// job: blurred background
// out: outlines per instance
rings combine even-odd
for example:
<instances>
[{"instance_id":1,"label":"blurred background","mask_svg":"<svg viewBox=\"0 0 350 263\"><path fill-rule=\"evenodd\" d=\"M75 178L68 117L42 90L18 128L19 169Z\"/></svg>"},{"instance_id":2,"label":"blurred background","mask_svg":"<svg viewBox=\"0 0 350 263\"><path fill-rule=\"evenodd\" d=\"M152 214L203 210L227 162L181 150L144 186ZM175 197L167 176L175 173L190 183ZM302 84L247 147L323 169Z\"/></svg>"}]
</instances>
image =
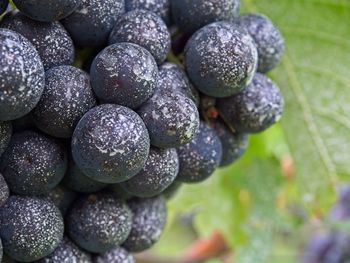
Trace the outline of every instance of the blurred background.
<instances>
[{"instance_id":1,"label":"blurred background","mask_svg":"<svg viewBox=\"0 0 350 263\"><path fill-rule=\"evenodd\" d=\"M286 41L286 52L282 64L269 75L280 86L286 101L285 113L282 122L260 135L251 137L248 151L243 158L231 166L220 170L203 184L183 187L175 194L169 205L169 222L164 235L153 250L139 256L140 263L179 263L206 262L210 263L229 262L247 263L256 262L282 263L298 262L300 248L312 231L320 226L323 217L336 198L336 189L341 183L349 180L350 168L350 117L350 82L349 78L350 60L350 0L242 0L242 11L262 13L270 17L283 33Z\"/></svg>"}]
</instances>

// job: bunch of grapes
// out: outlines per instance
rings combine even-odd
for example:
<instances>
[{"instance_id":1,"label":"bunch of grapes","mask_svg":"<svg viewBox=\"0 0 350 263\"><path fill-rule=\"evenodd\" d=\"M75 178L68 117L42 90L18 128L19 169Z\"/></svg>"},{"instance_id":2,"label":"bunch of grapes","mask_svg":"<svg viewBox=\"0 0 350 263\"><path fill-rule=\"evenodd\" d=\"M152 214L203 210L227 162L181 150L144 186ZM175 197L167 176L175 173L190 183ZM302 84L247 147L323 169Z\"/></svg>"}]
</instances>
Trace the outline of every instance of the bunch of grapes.
<instances>
[{"instance_id":1,"label":"bunch of grapes","mask_svg":"<svg viewBox=\"0 0 350 263\"><path fill-rule=\"evenodd\" d=\"M249 134L262 132L278 121L282 114L284 101L278 88L265 74L277 66L284 52L284 41L279 31L267 17L259 14L239 15L240 0L13 0L16 9L10 10L7 0L0 0L0 13L7 11L0 24L0 237L2 242L0 260L3 250L8 258L21 262L107 262L128 263L135 262L132 254L147 250L157 242L166 223L167 212L166 202L183 183L199 183L211 176L218 167L230 165L242 156L247 147Z\"/></svg>"},{"instance_id":2,"label":"bunch of grapes","mask_svg":"<svg viewBox=\"0 0 350 263\"><path fill-rule=\"evenodd\" d=\"M330 210L325 220L328 224L321 226L309 239L303 249L301 259L301 263L347 263L350 259L350 233L343 230L350 218L350 184L345 184L340 187L337 201ZM343 229L337 227L337 225L343 225Z\"/></svg>"}]
</instances>

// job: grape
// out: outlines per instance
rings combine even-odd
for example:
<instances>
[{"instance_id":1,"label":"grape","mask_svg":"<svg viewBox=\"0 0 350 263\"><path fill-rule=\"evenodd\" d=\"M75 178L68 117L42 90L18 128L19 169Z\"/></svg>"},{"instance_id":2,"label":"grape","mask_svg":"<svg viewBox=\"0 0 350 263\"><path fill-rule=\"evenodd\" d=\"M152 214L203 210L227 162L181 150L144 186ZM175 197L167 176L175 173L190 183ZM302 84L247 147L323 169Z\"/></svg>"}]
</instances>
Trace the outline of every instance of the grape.
<instances>
[{"instance_id":1,"label":"grape","mask_svg":"<svg viewBox=\"0 0 350 263\"><path fill-rule=\"evenodd\" d=\"M46 256L53 252L59 244L63 237L63 230L64 226L62 217L58 208L48 201L35 197L26 197L16 196L12 195L8 200L4 206L0 210L0 219L1 223L0 228L0 234L3 244L4 252L12 258L22 262L29 262L37 260Z\"/></svg>"},{"instance_id":2,"label":"grape","mask_svg":"<svg viewBox=\"0 0 350 263\"><path fill-rule=\"evenodd\" d=\"M7 29L0 29L0 121L11 120L22 117L31 111L39 101L43 91L45 82L45 78L43 65L37 52L32 44L27 39L15 32Z\"/></svg>"},{"instance_id":3,"label":"grape","mask_svg":"<svg viewBox=\"0 0 350 263\"><path fill-rule=\"evenodd\" d=\"M0 262L2 262L3 254L3 248L1 238L0 239Z\"/></svg>"},{"instance_id":4,"label":"grape","mask_svg":"<svg viewBox=\"0 0 350 263\"><path fill-rule=\"evenodd\" d=\"M147 199L137 199L131 200L128 204L133 214L133 219L132 226L130 234L127 239L122 246L129 251L134 252L141 252L148 249L154 245L159 239L161 235L166 223L167 211L165 201L163 196L156 197Z\"/></svg>"},{"instance_id":5,"label":"grape","mask_svg":"<svg viewBox=\"0 0 350 263\"><path fill-rule=\"evenodd\" d=\"M46 194L60 182L66 172L67 164L67 154L62 144L54 139L33 131L24 131L26 132L15 133L12 138L10 144L4 153L0 161L0 169L12 192L23 195L33 195Z\"/></svg>"},{"instance_id":6,"label":"grape","mask_svg":"<svg viewBox=\"0 0 350 263\"><path fill-rule=\"evenodd\" d=\"M12 135L12 126L11 122L6 122L0 121L0 158L1 156L5 150L9 143Z\"/></svg>"},{"instance_id":7,"label":"grape","mask_svg":"<svg viewBox=\"0 0 350 263\"><path fill-rule=\"evenodd\" d=\"M60 210L62 215L65 216L69 208L76 198L77 197L76 193L67 188L62 185L59 185L52 189L46 196L42 196L43 199L50 201L56 205L59 209Z\"/></svg>"},{"instance_id":8,"label":"grape","mask_svg":"<svg viewBox=\"0 0 350 263\"><path fill-rule=\"evenodd\" d=\"M345 233L338 232L334 231L322 231L316 233L309 241L304 249L301 260L302 263L344 263L349 261L350 255L350 250L349 252L350 244L350 237Z\"/></svg>"},{"instance_id":9,"label":"grape","mask_svg":"<svg viewBox=\"0 0 350 263\"><path fill-rule=\"evenodd\" d=\"M97 181L107 183L116 183L125 181L136 175L143 167L147 159L150 146L149 136L146 128L140 117L134 112L126 107L109 104L104 104L94 108L84 115L78 124L74 132L72 140L72 152L74 160L82 172L86 175Z\"/></svg>"},{"instance_id":10,"label":"grape","mask_svg":"<svg viewBox=\"0 0 350 263\"><path fill-rule=\"evenodd\" d=\"M161 64L166 58L171 46L170 34L164 21L158 16L151 12L143 10L134 10L122 15L118 20L109 37L109 44L112 44L124 42L134 43L143 47L150 52L158 64Z\"/></svg>"},{"instance_id":11,"label":"grape","mask_svg":"<svg viewBox=\"0 0 350 263\"><path fill-rule=\"evenodd\" d=\"M54 252L42 259L38 261L35 262L38 263L60 263L64 262L71 263L69 262L76 263L92 263L92 259L90 254L82 250L67 237L65 236L57 248L56 248Z\"/></svg>"},{"instance_id":12,"label":"grape","mask_svg":"<svg viewBox=\"0 0 350 263\"><path fill-rule=\"evenodd\" d=\"M100 182L94 180L82 173L78 166L77 166L73 160L70 160L67 172L63 180L63 182L66 186L75 191L81 193L91 193L96 192L101 190L107 186L107 184Z\"/></svg>"},{"instance_id":13,"label":"grape","mask_svg":"<svg viewBox=\"0 0 350 263\"><path fill-rule=\"evenodd\" d=\"M13 0L13 1L17 8L27 16L35 20L46 22L50 22L63 19L73 12L78 6L81 2L81 0L50 0L46 1L36 0Z\"/></svg>"},{"instance_id":14,"label":"grape","mask_svg":"<svg viewBox=\"0 0 350 263\"><path fill-rule=\"evenodd\" d=\"M157 87L156 92L167 92L169 93L178 92L194 101L198 106L199 102L199 96L198 92L191 84L186 74L182 68L175 64L166 62L161 65L159 69L159 74L157 82Z\"/></svg>"},{"instance_id":15,"label":"grape","mask_svg":"<svg viewBox=\"0 0 350 263\"><path fill-rule=\"evenodd\" d=\"M126 10L129 11L140 9L151 11L159 16L163 19L165 23L169 25L171 20L170 9L170 0L126 0Z\"/></svg>"},{"instance_id":16,"label":"grape","mask_svg":"<svg viewBox=\"0 0 350 263\"><path fill-rule=\"evenodd\" d=\"M152 197L157 195L163 192L175 179L178 173L179 163L178 156L175 149L160 149L152 147L150 150L149 156L146 162L144 167L137 175L133 177L129 180L120 184L128 192L135 196L140 197Z\"/></svg>"},{"instance_id":17,"label":"grape","mask_svg":"<svg viewBox=\"0 0 350 263\"><path fill-rule=\"evenodd\" d=\"M185 62L188 75L191 80L200 91L210 96L217 97L227 97L237 93L244 89L251 81L256 70L258 58L256 48L253 41L250 36L234 24L227 22L217 22L206 26L197 31L189 40L185 49Z\"/></svg>"},{"instance_id":18,"label":"grape","mask_svg":"<svg viewBox=\"0 0 350 263\"><path fill-rule=\"evenodd\" d=\"M151 97L155 90L158 73L157 65L151 54L145 49L137 45L129 43L118 43L110 46L104 49L95 59L92 64L90 72L92 85L95 92L98 97L105 102L117 104L135 109L140 106Z\"/></svg>"},{"instance_id":19,"label":"grape","mask_svg":"<svg viewBox=\"0 0 350 263\"><path fill-rule=\"evenodd\" d=\"M327 217L333 221L341 221L350 219L350 185L348 184L344 184L343 186L342 184L338 190L338 200L333 206L330 210Z\"/></svg>"},{"instance_id":20,"label":"grape","mask_svg":"<svg viewBox=\"0 0 350 263\"><path fill-rule=\"evenodd\" d=\"M58 22L46 23L35 21L18 12L14 13L8 13L2 21L1 27L15 31L28 39L33 44L41 58L45 69L46 70L53 67L61 65L69 65L74 63L75 51L72 39L61 23Z\"/></svg>"},{"instance_id":21,"label":"grape","mask_svg":"<svg viewBox=\"0 0 350 263\"><path fill-rule=\"evenodd\" d=\"M72 135L75 127L83 115L97 104L97 103L90 85L90 78L85 72L77 68L70 66L61 66L52 68L46 72L46 82L43 94L38 104L33 112L33 118L36 125L40 130L52 136L63 138L70 138Z\"/></svg>"},{"instance_id":22,"label":"grape","mask_svg":"<svg viewBox=\"0 0 350 263\"><path fill-rule=\"evenodd\" d=\"M130 232L132 224L132 214L129 208L124 201L118 199L107 193L100 192L98 193L80 197L73 205L67 216L67 230L69 237L82 248L88 251L96 253L104 253L125 241Z\"/></svg>"},{"instance_id":23,"label":"grape","mask_svg":"<svg viewBox=\"0 0 350 263\"><path fill-rule=\"evenodd\" d=\"M192 33L208 24L219 21L228 20L238 16L240 5L240 0L171 0L172 8L172 16L175 22L179 27L182 30L188 33Z\"/></svg>"},{"instance_id":24,"label":"grape","mask_svg":"<svg viewBox=\"0 0 350 263\"><path fill-rule=\"evenodd\" d=\"M70 15L66 18L62 20L62 22L72 37L75 44L80 47L97 47L105 45L107 43L109 35L119 16L125 12L125 4L124 0L81 0L81 3L77 9Z\"/></svg>"},{"instance_id":25,"label":"grape","mask_svg":"<svg viewBox=\"0 0 350 263\"><path fill-rule=\"evenodd\" d=\"M239 25L246 30L247 30L253 39L258 51L258 71L262 73L266 73L276 67L280 62L283 55L285 49L283 37L280 32L273 24L271 20L265 16L260 14L245 14L234 21Z\"/></svg>"},{"instance_id":26,"label":"grape","mask_svg":"<svg viewBox=\"0 0 350 263\"><path fill-rule=\"evenodd\" d=\"M107 252L103 255L98 256L95 261L95 263L109 263L113 262L120 263L135 263L135 260L131 254L123 248L121 247L117 247Z\"/></svg>"},{"instance_id":27,"label":"grape","mask_svg":"<svg viewBox=\"0 0 350 263\"><path fill-rule=\"evenodd\" d=\"M0 0L0 15L2 15L7 9L9 2L8 0ZM0 258L0 263L1 261L1 256Z\"/></svg>"},{"instance_id":28,"label":"grape","mask_svg":"<svg viewBox=\"0 0 350 263\"><path fill-rule=\"evenodd\" d=\"M186 144L191 141L198 129L199 123L199 114L195 104L193 101L178 93L168 94L159 93L161 94L156 94L141 107L138 111L139 114L145 123L149 133L152 145L161 148L175 148Z\"/></svg>"},{"instance_id":29,"label":"grape","mask_svg":"<svg viewBox=\"0 0 350 263\"><path fill-rule=\"evenodd\" d=\"M275 123L281 118L284 106L284 100L277 86L267 77L258 73L254 77L252 83L245 88L242 92L231 97L220 99L217 106L220 113L225 122L236 131L242 133L257 133L265 130Z\"/></svg>"},{"instance_id":30,"label":"grape","mask_svg":"<svg viewBox=\"0 0 350 263\"><path fill-rule=\"evenodd\" d=\"M219 166L226 166L231 164L242 156L246 150L248 145L248 138L246 134L233 133L222 121L217 121L215 124L215 129L216 133L219 137L222 147L222 158Z\"/></svg>"},{"instance_id":31,"label":"grape","mask_svg":"<svg viewBox=\"0 0 350 263\"><path fill-rule=\"evenodd\" d=\"M199 129L194 139L189 143L183 146L178 148L178 154L180 163L180 167L178 176L176 179L181 182L192 183L197 183L206 180L215 170L219 165L221 161L222 157L222 146L220 140L215 131L205 123L201 122Z\"/></svg>"},{"instance_id":32,"label":"grape","mask_svg":"<svg viewBox=\"0 0 350 263\"><path fill-rule=\"evenodd\" d=\"M9 197L10 193L8 186L2 174L0 172L0 207L4 205Z\"/></svg>"}]
</instances>

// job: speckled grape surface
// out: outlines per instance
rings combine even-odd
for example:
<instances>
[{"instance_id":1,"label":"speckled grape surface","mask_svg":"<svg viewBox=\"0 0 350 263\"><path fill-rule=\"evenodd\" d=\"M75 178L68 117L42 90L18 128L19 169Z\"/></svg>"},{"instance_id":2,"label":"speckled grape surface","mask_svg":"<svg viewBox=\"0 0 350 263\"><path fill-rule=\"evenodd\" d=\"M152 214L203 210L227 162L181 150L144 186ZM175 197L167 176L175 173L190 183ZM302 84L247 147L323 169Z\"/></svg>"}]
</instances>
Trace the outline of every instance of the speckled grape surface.
<instances>
[{"instance_id":1,"label":"speckled grape surface","mask_svg":"<svg viewBox=\"0 0 350 263\"><path fill-rule=\"evenodd\" d=\"M8 198L10 194L10 192L7 184L2 174L0 172L0 207L4 205Z\"/></svg>"},{"instance_id":2,"label":"speckled grape surface","mask_svg":"<svg viewBox=\"0 0 350 263\"><path fill-rule=\"evenodd\" d=\"M188 143L194 136L198 129L199 123L199 114L195 103L190 99L180 94L176 93L170 94L171 93L161 94L157 93L141 107L138 112L145 123L149 133L152 145L161 148L174 148Z\"/></svg>"},{"instance_id":3,"label":"speckled grape surface","mask_svg":"<svg viewBox=\"0 0 350 263\"><path fill-rule=\"evenodd\" d=\"M166 223L167 219L167 210L165 200L163 196L153 197L155 198L141 199L135 199L128 202L128 204L133 214L133 219L132 228L130 234L127 239L123 245L128 251L135 252L140 252L150 248L158 241L162 233Z\"/></svg>"},{"instance_id":4,"label":"speckled grape surface","mask_svg":"<svg viewBox=\"0 0 350 263\"><path fill-rule=\"evenodd\" d=\"M155 90L158 73L158 67L152 55L145 49L137 45L129 43L118 43L105 48L93 61L90 72L91 76L91 82L96 95L105 102L113 103L125 106L134 109L140 106L151 97Z\"/></svg>"},{"instance_id":5,"label":"speckled grape surface","mask_svg":"<svg viewBox=\"0 0 350 263\"><path fill-rule=\"evenodd\" d=\"M67 212L71 205L77 197L77 194L71 190L61 184L60 184L50 191L47 195L41 197L44 199L50 201L56 205L59 209L60 210L62 215L65 216L66 212Z\"/></svg>"},{"instance_id":6,"label":"speckled grape surface","mask_svg":"<svg viewBox=\"0 0 350 263\"><path fill-rule=\"evenodd\" d=\"M53 203L36 197L22 197L12 195L7 202L0 210L0 218L1 222L0 231L0 236L3 242L4 252L14 259L23 262L29 262L37 260L46 256L53 252L59 244L63 237L63 232L64 228L63 219L59 210Z\"/></svg>"},{"instance_id":7,"label":"speckled grape surface","mask_svg":"<svg viewBox=\"0 0 350 263\"><path fill-rule=\"evenodd\" d=\"M279 120L282 116L284 105L284 101L279 89L269 78L257 72L251 84L247 86L245 90L240 93L230 97L218 100L217 106L221 115L227 124L236 131L243 133L256 133L264 131Z\"/></svg>"},{"instance_id":8,"label":"speckled grape surface","mask_svg":"<svg viewBox=\"0 0 350 263\"><path fill-rule=\"evenodd\" d=\"M205 123L201 122L199 130L194 139L188 144L177 149L180 163L180 167L178 176L176 179L179 181L189 183L197 183L206 180L215 170L219 165L221 161L222 155L222 146L219 138L216 133L214 129L210 127Z\"/></svg>"},{"instance_id":9,"label":"speckled grape surface","mask_svg":"<svg viewBox=\"0 0 350 263\"><path fill-rule=\"evenodd\" d=\"M124 189L130 193L135 196L142 197L152 197L157 195L163 192L175 179L178 173L179 166L179 162L177 153L175 149L160 149L152 147L145 165L140 172L129 180L125 182L121 183L121 185Z\"/></svg>"},{"instance_id":10,"label":"speckled grape surface","mask_svg":"<svg viewBox=\"0 0 350 263\"><path fill-rule=\"evenodd\" d=\"M9 2L8 0L0 0L0 15L2 15L6 10L8 6ZM1 258L0 260L1 262Z\"/></svg>"},{"instance_id":11,"label":"speckled grape surface","mask_svg":"<svg viewBox=\"0 0 350 263\"><path fill-rule=\"evenodd\" d=\"M45 83L44 68L39 55L32 44L27 39L15 32L7 29L0 29L0 120L11 120L19 118L30 112L37 104L42 94Z\"/></svg>"},{"instance_id":12,"label":"speckled grape surface","mask_svg":"<svg viewBox=\"0 0 350 263\"><path fill-rule=\"evenodd\" d=\"M107 184L100 182L94 180L84 174L75 163L73 160L70 160L67 172L63 180L63 182L66 186L75 191L81 193L91 193L96 192L101 190L107 186Z\"/></svg>"},{"instance_id":13,"label":"speckled grape surface","mask_svg":"<svg viewBox=\"0 0 350 263\"><path fill-rule=\"evenodd\" d=\"M72 13L78 6L82 0L50 0L46 1L38 0L14 0L13 2L19 10L27 16L35 20L45 22L49 22L53 21L60 20Z\"/></svg>"},{"instance_id":14,"label":"speckled grape surface","mask_svg":"<svg viewBox=\"0 0 350 263\"><path fill-rule=\"evenodd\" d=\"M206 26L197 31L189 40L185 49L185 59L186 69L189 77L196 87L205 94L215 97L227 97L236 93L244 89L246 85L250 83L256 70L258 61L257 50L251 37L236 25L229 22L217 22Z\"/></svg>"},{"instance_id":15,"label":"speckled grape surface","mask_svg":"<svg viewBox=\"0 0 350 263\"><path fill-rule=\"evenodd\" d=\"M101 192L99 193L83 196L75 202L67 216L67 231L69 236L81 247L89 251L96 253L103 253L124 242L129 234L131 229L132 219L132 214L129 208L124 201L116 198L110 194Z\"/></svg>"},{"instance_id":16,"label":"speckled grape surface","mask_svg":"<svg viewBox=\"0 0 350 263\"><path fill-rule=\"evenodd\" d=\"M75 56L75 51L72 39L61 23L57 22L47 23L35 21L18 12L13 12L6 15L1 23L1 27L9 29L17 32L28 39L33 44L40 56L44 66L45 70L47 70L52 67L62 65L68 65L73 64Z\"/></svg>"},{"instance_id":17,"label":"speckled grape surface","mask_svg":"<svg viewBox=\"0 0 350 263\"><path fill-rule=\"evenodd\" d=\"M83 173L95 180L106 183L116 183L127 180L138 173L144 165L148 156L150 145L149 136L145 125L140 117L133 111L125 107L111 104L105 104L94 108L84 115L78 124L72 139L72 152L74 160Z\"/></svg>"},{"instance_id":18,"label":"speckled grape surface","mask_svg":"<svg viewBox=\"0 0 350 263\"><path fill-rule=\"evenodd\" d=\"M171 18L170 9L171 11L170 4L171 0L126 0L126 10L129 11L135 10L137 9L141 9L150 11L156 14L162 18L166 24L170 25Z\"/></svg>"},{"instance_id":19,"label":"speckled grape surface","mask_svg":"<svg viewBox=\"0 0 350 263\"><path fill-rule=\"evenodd\" d=\"M235 21L250 34L253 39L258 51L258 71L262 73L266 73L276 67L280 62L284 53L285 49L284 39L281 33L268 17L260 14L246 14L235 20Z\"/></svg>"},{"instance_id":20,"label":"speckled grape surface","mask_svg":"<svg viewBox=\"0 0 350 263\"><path fill-rule=\"evenodd\" d=\"M89 253L82 250L67 237L65 236L59 245L55 250L55 251L48 256L40 260L36 261L36 263L93 263L92 258L90 254Z\"/></svg>"},{"instance_id":21,"label":"speckled grape surface","mask_svg":"<svg viewBox=\"0 0 350 263\"><path fill-rule=\"evenodd\" d=\"M37 195L47 193L57 185L63 177L66 171L67 163L67 155L63 145L54 139L33 131L24 131L26 132L15 133L12 138L10 143L3 155L0 162L0 170L8 184L11 191L18 194L27 195Z\"/></svg>"},{"instance_id":22,"label":"speckled grape surface","mask_svg":"<svg viewBox=\"0 0 350 263\"><path fill-rule=\"evenodd\" d=\"M0 156L2 155L9 143L12 135L12 126L11 122L6 122L0 121Z\"/></svg>"},{"instance_id":23,"label":"speckled grape surface","mask_svg":"<svg viewBox=\"0 0 350 263\"><path fill-rule=\"evenodd\" d=\"M199 94L197 90L192 86L187 76L185 71L179 66L173 63L165 62L159 68L159 74L158 76L156 92L171 92L169 93L177 92L189 98L194 101L198 106L199 102Z\"/></svg>"},{"instance_id":24,"label":"speckled grape surface","mask_svg":"<svg viewBox=\"0 0 350 263\"><path fill-rule=\"evenodd\" d=\"M122 15L118 20L109 37L109 44L128 42L136 44L141 46L148 50L153 56L157 63L160 64L165 60L171 46L171 37L166 25L162 19L154 13L144 10L134 10Z\"/></svg>"},{"instance_id":25,"label":"speckled grape surface","mask_svg":"<svg viewBox=\"0 0 350 263\"><path fill-rule=\"evenodd\" d=\"M33 112L33 118L37 127L44 132L52 136L63 138L68 138L72 136L75 127L82 116L97 104L92 88L91 88L89 75L80 69L70 66L61 66L52 68L45 73L46 77L46 82L43 94L38 104Z\"/></svg>"},{"instance_id":26,"label":"speckled grape surface","mask_svg":"<svg viewBox=\"0 0 350 263\"><path fill-rule=\"evenodd\" d=\"M248 146L248 136L245 134L233 133L225 123L221 121L217 121L215 124L215 129L216 133L219 137L222 147L222 158L219 166L226 166L231 164L235 161L239 159L245 152Z\"/></svg>"},{"instance_id":27,"label":"speckled grape surface","mask_svg":"<svg viewBox=\"0 0 350 263\"><path fill-rule=\"evenodd\" d=\"M192 33L208 24L219 21L229 20L237 16L239 12L240 6L240 0L171 0L172 10L172 16L174 21L179 27L183 31L188 33Z\"/></svg>"},{"instance_id":28,"label":"speckled grape surface","mask_svg":"<svg viewBox=\"0 0 350 263\"><path fill-rule=\"evenodd\" d=\"M128 251L121 247L117 247L109 251L102 255L96 257L95 262L96 263L109 263L113 262L120 263L135 263L135 259L134 258Z\"/></svg>"},{"instance_id":29,"label":"speckled grape surface","mask_svg":"<svg viewBox=\"0 0 350 263\"><path fill-rule=\"evenodd\" d=\"M125 0L81 0L81 3L77 9L69 16L62 21L64 25L72 37L75 44L81 47L97 47L105 45L107 43L109 35L119 16L125 13Z\"/></svg>"}]
</instances>

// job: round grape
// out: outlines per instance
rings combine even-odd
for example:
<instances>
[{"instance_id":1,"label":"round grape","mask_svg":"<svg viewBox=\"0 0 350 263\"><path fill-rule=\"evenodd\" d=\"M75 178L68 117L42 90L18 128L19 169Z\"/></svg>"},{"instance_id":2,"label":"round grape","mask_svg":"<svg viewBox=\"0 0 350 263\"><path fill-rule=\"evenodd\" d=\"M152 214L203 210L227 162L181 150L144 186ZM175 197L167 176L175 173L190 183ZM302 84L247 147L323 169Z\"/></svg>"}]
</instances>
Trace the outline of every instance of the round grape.
<instances>
[{"instance_id":1,"label":"round grape","mask_svg":"<svg viewBox=\"0 0 350 263\"><path fill-rule=\"evenodd\" d=\"M82 172L86 175L97 181L107 183L116 183L128 180L142 169L147 159L150 146L149 136L145 125L137 114L131 110L122 106L109 104L105 104L94 108L84 115L78 124L72 139L72 152L74 160Z\"/></svg>"},{"instance_id":2,"label":"round grape","mask_svg":"<svg viewBox=\"0 0 350 263\"><path fill-rule=\"evenodd\" d=\"M194 32L208 24L219 21L228 20L238 16L239 11L240 7L240 0L171 0L172 10L172 16L175 22L179 27L183 31L190 34Z\"/></svg>"},{"instance_id":3,"label":"round grape","mask_svg":"<svg viewBox=\"0 0 350 263\"><path fill-rule=\"evenodd\" d=\"M221 121L217 121L215 124L215 130L221 142L222 148L222 158L219 166L226 166L231 164L242 156L246 150L248 146L248 136L245 134L234 133Z\"/></svg>"},{"instance_id":4,"label":"round grape","mask_svg":"<svg viewBox=\"0 0 350 263\"><path fill-rule=\"evenodd\" d=\"M236 131L240 133L256 133L264 131L279 120L282 116L284 105L284 101L279 89L269 78L261 74L257 73L254 77L252 83L246 87L246 89L236 95L218 100L217 106L221 116L228 125Z\"/></svg>"},{"instance_id":5,"label":"round grape","mask_svg":"<svg viewBox=\"0 0 350 263\"><path fill-rule=\"evenodd\" d=\"M67 231L70 237L75 242L82 248L95 253L104 253L124 242L130 233L132 222L132 214L125 202L114 197L110 194L101 192L99 193L83 196L75 202L67 216Z\"/></svg>"},{"instance_id":6,"label":"round grape","mask_svg":"<svg viewBox=\"0 0 350 263\"><path fill-rule=\"evenodd\" d=\"M138 112L145 123L149 133L152 145L161 148L175 148L188 143L193 138L199 127L199 115L198 110L194 102L190 99L178 93L157 93L141 107Z\"/></svg>"},{"instance_id":7,"label":"round grape","mask_svg":"<svg viewBox=\"0 0 350 263\"><path fill-rule=\"evenodd\" d=\"M46 72L46 82L43 94L38 104L33 112L33 118L37 127L44 132L52 136L63 138L70 138L72 135L75 127L82 116L97 104L90 83L90 78L85 72L77 68L70 66L60 66L52 68Z\"/></svg>"},{"instance_id":8,"label":"round grape","mask_svg":"<svg viewBox=\"0 0 350 263\"><path fill-rule=\"evenodd\" d=\"M129 11L140 9L151 11L159 16L163 19L165 23L169 25L171 20L170 7L170 0L126 0L126 10Z\"/></svg>"},{"instance_id":9,"label":"round grape","mask_svg":"<svg viewBox=\"0 0 350 263\"><path fill-rule=\"evenodd\" d=\"M200 91L210 96L217 97L227 97L237 93L245 88L251 81L256 71L258 59L257 50L251 37L237 26L232 23L226 22L217 22L206 26L197 31L189 40L185 49L185 62L188 75L191 80Z\"/></svg>"},{"instance_id":10,"label":"round grape","mask_svg":"<svg viewBox=\"0 0 350 263\"><path fill-rule=\"evenodd\" d=\"M4 205L9 197L10 196L10 192L7 184L2 174L0 172L0 207ZM1 263L1 259L0 261Z\"/></svg>"},{"instance_id":11,"label":"round grape","mask_svg":"<svg viewBox=\"0 0 350 263\"><path fill-rule=\"evenodd\" d=\"M129 180L120 184L128 192L135 196L140 197L152 197L157 195L163 192L175 179L178 173L179 166L179 162L177 154L175 149L160 149L152 147L150 150L149 156L144 167L137 175L133 177Z\"/></svg>"},{"instance_id":12,"label":"round grape","mask_svg":"<svg viewBox=\"0 0 350 263\"><path fill-rule=\"evenodd\" d=\"M54 139L32 131L24 131L26 132L15 133L12 138L10 144L2 156L0 163L0 169L12 192L23 195L35 195L46 194L60 182L66 172L67 164L67 155L63 145Z\"/></svg>"},{"instance_id":13,"label":"round grape","mask_svg":"<svg viewBox=\"0 0 350 263\"><path fill-rule=\"evenodd\" d=\"M160 17L151 12L143 10L134 10L125 14L119 18L109 37L109 44L125 42L133 43L141 46L148 50L153 56L157 63L161 64L166 58L171 46L171 37L166 25Z\"/></svg>"},{"instance_id":14,"label":"round grape","mask_svg":"<svg viewBox=\"0 0 350 263\"><path fill-rule=\"evenodd\" d=\"M75 44L80 47L97 47L105 45L107 43L109 35L119 16L125 13L125 0L81 0L81 3L77 9L69 16L62 21L64 25L72 37Z\"/></svg>"},{"instance_id":15,"label":"round grape","mask_svg":"<svg viewBox=\"0 0 350 263\"><path fill-rule=\"evenodd\" d=\"M64 237L60 244L59 245L55 250L54 252L42 259L38 261L35 262L37 263L71 263L92 263L93 262L90 254L82 250L76 245L67 237Z\"/></svg>"},{"instance_id":16,"label":"round grape","mask_svg":"<svg viewBox=\"0 0 350 263\"><path fill-rule=\"evenodd\" d=\"M136 199L132 200L128 203L133 214L133 219L132 226L130 234L127 239L123 245L123 247L132 252L141 252L148 249L154 245L159 239L165 226L167 217L167 210L165 200L162 196L146 199Z\"/></svg>"},{"instance_id":17,"label":"round grape","mask_svg":"<svg viewBox=\"0 0 350 263\"><path fill-rule=\"evenodd\" d=\"M16 32L6 29L1 28L0 31L0 120L5 121L19 118L30 112L36 105L40 99L45 85L45 77L44 68L39 55L33 45L25 38Z\"/></svg>"},{"instance_id":18,"label":"round grape","mask_svg":"<svg viewBox=\"0 0 350 263\"><path fill-rule=\"evenodd\" d=\"M270 19L263 15L259 14L245 14L237 19L236 22L250 34L254 41L258 51L258 71L262 73L266 73L276 67L280 62L284 53L285 48L283 36L280 32L275 26Z\"/></svg>"},{"instance_id":19,"label":"round grape","mask_svg":"<svg viewBox=\"0 0 350 263\"><path fill-rule=\"evenodd\" d=\"M60 243L63 237L64 223L60 212L56 206L50 202L36 197L22 197L13 195L0 210L0 219L1 223L0 228L0 234L3 244L4 252L12 258L22 262L31 262L42 258L52 253Z\"/></svg>"},{"instance_id":20,"label":"round grape","mask_svg":"<svg viewBox=\"0 0 350 263\"><path fill-rule=\"evenodd\" d=\"M75 56L75 51L72 39L61 23L58 22L46 23L35 21L18 12L14 13L10 13L6 15L2 22L1 27L10 29L20 34L28 39L33 44L41 58L45 71L55 66L73 64Z\"/></svg>"},{"instance_id":21,"label":"round grape","mask_svg":"<svg viewBox=\"0 0 350 263\"><path fill-rule=\"evenodd\" d=\"M120 263L135 263L135 260L133 256L127 251L123 248L121 247L117 247L109 251L104 254L99 256L95 259L95 263L109 263L113 262Z\"/></svg>"},{"instance_id":22,"label":"round grape","mask_svg":"<svg viewBox=\"0 0 350 263\"><path fill-rule=\"evenodd\" d=\"M81 0L50 0L46 1L36 0L13 0L14 3L19 10L24 14L32 19L44 22L50 22L63 19L73 12L77 8L81 2Z\"/></svg>"},{"instance_id":23,"label":"round grape","mask_svg":"<svg viewBox=\"0 0 350 263\"><path fill-rule=\"evenodd\" d=\"M196 135L194 139L189 143L183 146L178 148L178 154L180 163L180 167L178 176L176 179L181 182L192 183L197 183L203 181L209 177L215 170L219 165L221 161L222 157L222 146L219 138L216 133L214 129L210 127L205 123L201 122L199 130Z\"/></svg>"},{"instance_id":24,"label":"round grape","mask_svg":"<svg viewBox=\"0 0 350 263\"><path fill-rule=\"evenodd\" d=\"M151 97L155 90L158 73L158 67L152 55L145 49L137 45L129 43L118 43L104 49L95 59L92 64L90 72L92 86L97 96L106 103L114 103L134 109L140 106Z\"/></svg>"}]
</instances>

